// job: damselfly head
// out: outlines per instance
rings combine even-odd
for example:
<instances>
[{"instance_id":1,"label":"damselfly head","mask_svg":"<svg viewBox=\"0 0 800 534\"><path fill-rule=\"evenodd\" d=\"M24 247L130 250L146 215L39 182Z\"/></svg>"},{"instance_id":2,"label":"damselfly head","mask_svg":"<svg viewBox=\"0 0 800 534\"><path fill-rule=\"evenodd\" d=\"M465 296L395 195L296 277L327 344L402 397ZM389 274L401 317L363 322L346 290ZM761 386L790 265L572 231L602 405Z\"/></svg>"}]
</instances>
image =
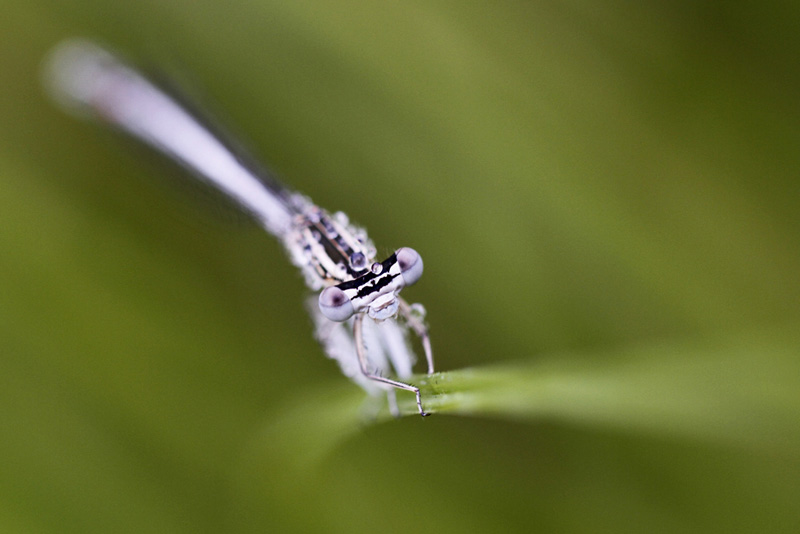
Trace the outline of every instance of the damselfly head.
<instances>
[{"instance_id":1,"label":"damselfly head","mask_svg":"<svg viewBox=\"0 0 800 534\"><path fill-rule=\"evenodd\" d=\"M397 295L405 286L414 284L421 276L423 271L423 261L415 250L403 247L384 261L373 265L364 275L324 289L319 295L319 307L323 315L333 321L340 322L345 321L356 313L366 312L375 320L384 320L394 316L397 312L399 304Z\"/></svg>"}]
</instances>

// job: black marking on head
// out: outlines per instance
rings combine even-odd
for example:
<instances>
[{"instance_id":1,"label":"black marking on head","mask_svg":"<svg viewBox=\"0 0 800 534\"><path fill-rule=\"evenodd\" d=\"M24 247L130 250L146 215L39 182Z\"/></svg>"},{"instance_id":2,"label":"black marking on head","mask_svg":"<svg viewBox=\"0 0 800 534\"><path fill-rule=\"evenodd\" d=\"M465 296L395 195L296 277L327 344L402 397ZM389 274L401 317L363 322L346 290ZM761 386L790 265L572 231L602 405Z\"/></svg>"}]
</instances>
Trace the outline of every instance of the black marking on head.
<instances>
[{"instance_id":1,"label":"black marking on head","mask_svg":"<svg viewBox=\"0 0 800 534\"><path fill-rule=\"evenodd\" d=\"M394 253L380 264L383 268L380 274L375 274L370 271L355 279L343 282L336 286L343 290L358 289L356 298L360 298L377 291L390 284L398 275L390 273L390 269L397 261L396 254Z\"/></svg>"},{"instance_id":2,"label":"black marking on head","mask_svg":"<svg viewBox=\"0 0 800 534\"><path fill-rule=\"evenodd\" d=\"M392 283L393 279L397 277L397 275L392 275L388 274L378 275L376 279L362 285L359 289L356 295L357 298L361 298L370 294L378 292L384 287Z\"/></svg>"}]
</instances>

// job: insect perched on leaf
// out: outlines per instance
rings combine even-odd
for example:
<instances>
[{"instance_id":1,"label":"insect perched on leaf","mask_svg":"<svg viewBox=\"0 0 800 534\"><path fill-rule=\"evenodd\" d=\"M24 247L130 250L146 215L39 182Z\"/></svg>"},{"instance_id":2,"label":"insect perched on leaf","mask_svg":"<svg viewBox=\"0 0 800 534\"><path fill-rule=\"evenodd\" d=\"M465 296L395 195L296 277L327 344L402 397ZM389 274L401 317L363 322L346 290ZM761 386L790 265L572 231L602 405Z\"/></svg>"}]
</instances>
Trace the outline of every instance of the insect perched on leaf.
<instances>
[{"instance_id":1,"label":"insect perched on leaf","mask_svg":"<svg viewBox=\"0 0 800 534\"><path fill-rule=\"evenodd\" d=\"M398 389L414 392L419 413L425 415L419 388L405 381L411 375L415 357L409 345L409 330L421 338L429 375L434 371L432 352L422 306L409 304L399 296L400 290L420 279L424 265L419 254L411 248L400 248L382 261L377 261L375 248L364 230L351 224L343 213L330 214L312 203L307 197L291 191L264 170L249 164L230 148L231 144L204 125L208 122L197 116L119 57L90 42L72 39L63 43L51 54L46 67L46 83L55 100L68 111L101 119L166 155L224 193L283 243L292 262L300 268L310 289L320 293L310 309L318 339L329 356L338 361L344 373L371 393L387 391L391 412L399 414L394 393ZM392 367L400 380L384 376Z\"/></svg>"}]
</instances>

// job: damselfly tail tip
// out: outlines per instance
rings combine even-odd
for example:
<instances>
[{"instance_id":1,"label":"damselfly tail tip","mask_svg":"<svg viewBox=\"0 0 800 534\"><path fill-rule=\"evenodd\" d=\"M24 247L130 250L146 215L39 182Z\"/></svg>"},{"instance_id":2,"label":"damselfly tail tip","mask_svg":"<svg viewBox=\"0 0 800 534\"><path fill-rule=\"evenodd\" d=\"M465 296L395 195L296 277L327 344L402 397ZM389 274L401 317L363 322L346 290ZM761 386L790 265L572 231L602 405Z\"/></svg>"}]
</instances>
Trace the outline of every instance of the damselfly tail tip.
<instances>
[{"instance_id":1,"label":"damselfly tail tip","mask_svg":"<svg viewBox=\"0 0 800 534\"><path fill-rule=\"evenodd\" d=\"M119 61L110 53L90 40L79 38L71 38L61 42L53 48L43 62L41 73L42 82L46 92L60 107L73 114L82 115L91 114L92 101L97 91L98 85L110 68L119 65Z\"/></svg>"}]
</instances>

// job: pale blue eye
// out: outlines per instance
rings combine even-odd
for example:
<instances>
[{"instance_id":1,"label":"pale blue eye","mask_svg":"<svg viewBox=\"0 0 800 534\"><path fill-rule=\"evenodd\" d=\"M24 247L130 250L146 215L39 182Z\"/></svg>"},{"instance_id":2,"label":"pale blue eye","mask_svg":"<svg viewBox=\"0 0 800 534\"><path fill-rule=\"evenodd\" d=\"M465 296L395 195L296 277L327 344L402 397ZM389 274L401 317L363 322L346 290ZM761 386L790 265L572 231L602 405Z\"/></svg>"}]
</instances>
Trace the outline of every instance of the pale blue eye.
<instances>
[{"instance_id":1,"label":"pale blue eye","mask_svg":"<svg viewBox=\"0 0 800 534\"><path fill-rule=\"evenodd\" d=\"M324 289L319 296L319 308L323 315L329 319L336 322L342 322L348 319L353 315L354 311L352 303L347 295L342 290L335 286Z\"/></svg>"},{"instance_id":2,"label":"pale blue eye","mask_svg":"<svg viewBox=\"0 0 800 534\"><path fill-rule=\"evenodd\" d=\"M398 250L396 253L398 264L402 273L403 279L406 285L412 285L421 277L423 270L423 263L419 254L415 250L405 247Z\"/></svg>"}]
</instances>

